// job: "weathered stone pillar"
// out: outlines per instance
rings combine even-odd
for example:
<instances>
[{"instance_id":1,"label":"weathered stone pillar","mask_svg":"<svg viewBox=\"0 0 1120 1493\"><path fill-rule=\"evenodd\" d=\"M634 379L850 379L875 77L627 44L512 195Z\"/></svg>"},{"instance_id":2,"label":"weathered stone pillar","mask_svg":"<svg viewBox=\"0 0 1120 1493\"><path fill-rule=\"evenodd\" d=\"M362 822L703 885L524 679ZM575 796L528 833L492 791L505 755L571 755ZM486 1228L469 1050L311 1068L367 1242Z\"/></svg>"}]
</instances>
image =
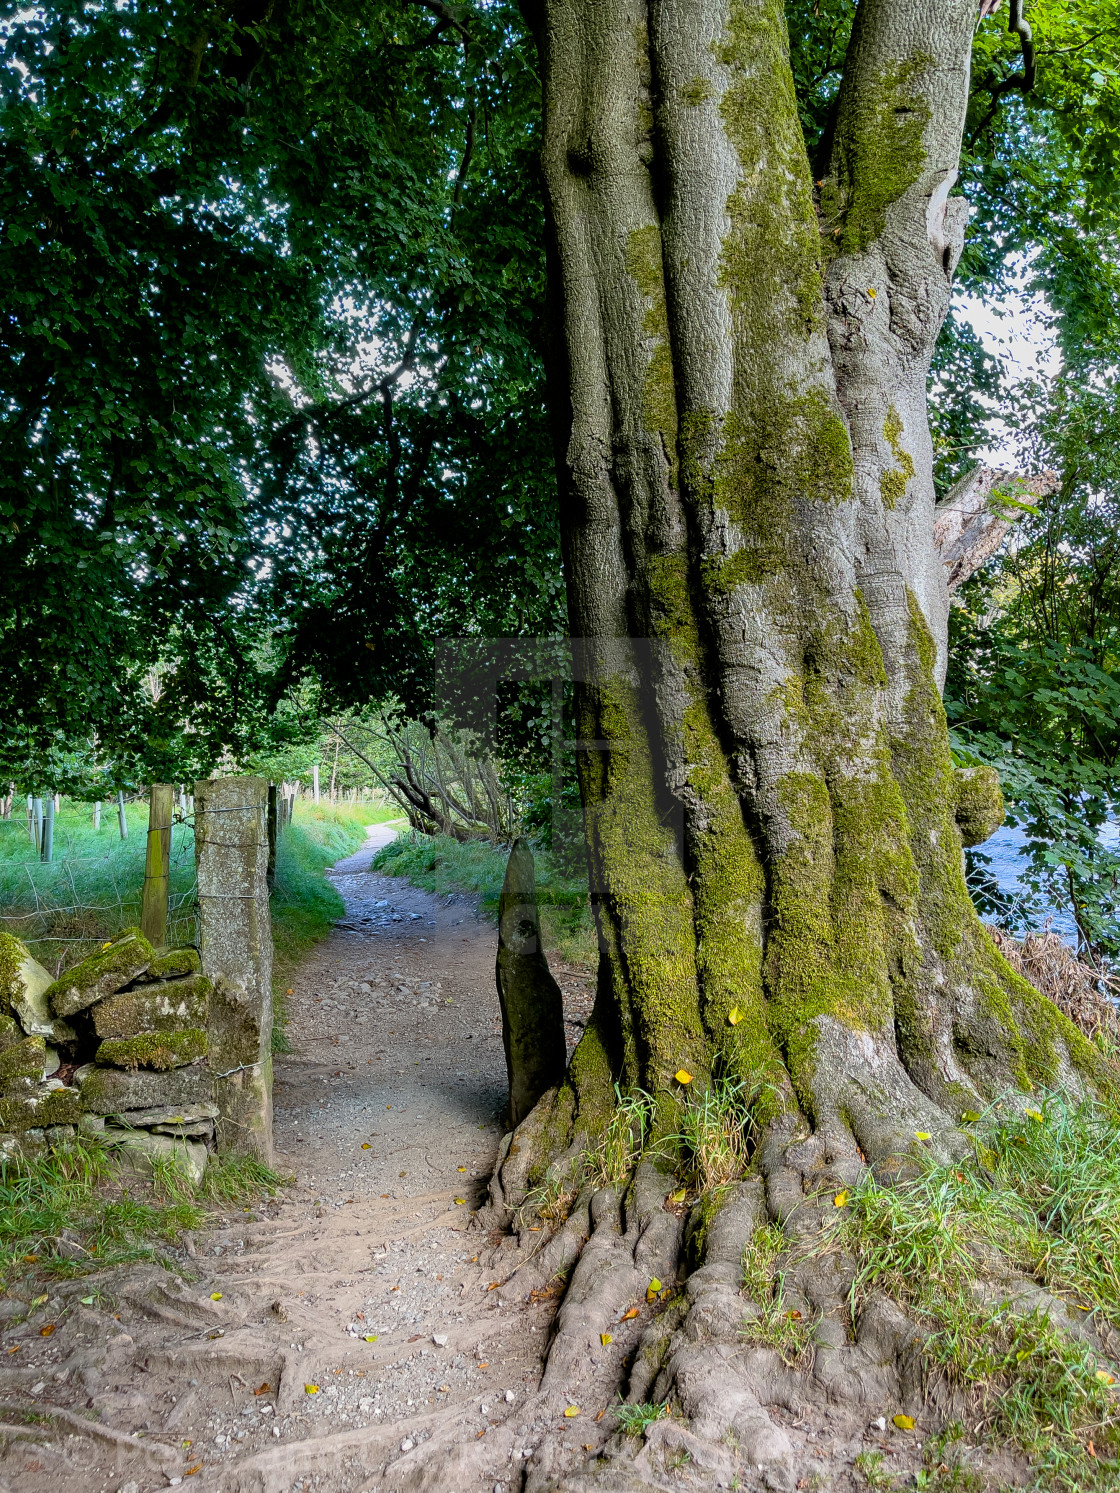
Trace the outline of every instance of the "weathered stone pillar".
<instances>
[{"instance_id":1,"label":"weathered stone pillar","mask_svg":"<svg viewBox=\"0 0 1120 1493\"><path fill-rule=\"evenodd\" d=\"M209 1005L209 1063L214 1076L214 1098L219 1108L217 1139L219 1151L252 1154L269 1166L272 1159L272 944L267 877L269 843L267 829L268 785L263 778L247 776L202 780L195 784L195 838L203 972L215 982Z\"/></svg>"},{"instance_id":2,"label":"weathered stone pillar","mask_svg":"<svg viewBox=\"0 0 1120 1493\"><path fill-rule=\"evenodd\" d=\"M547 965L541 942L533 855L527 840L519 837L511 852L499 905L499 940L496 967L509 1085L508 1124L517 1126L543 1094L563 1077L567 1063L562 994Z\"/></svg>"}]
</instances>

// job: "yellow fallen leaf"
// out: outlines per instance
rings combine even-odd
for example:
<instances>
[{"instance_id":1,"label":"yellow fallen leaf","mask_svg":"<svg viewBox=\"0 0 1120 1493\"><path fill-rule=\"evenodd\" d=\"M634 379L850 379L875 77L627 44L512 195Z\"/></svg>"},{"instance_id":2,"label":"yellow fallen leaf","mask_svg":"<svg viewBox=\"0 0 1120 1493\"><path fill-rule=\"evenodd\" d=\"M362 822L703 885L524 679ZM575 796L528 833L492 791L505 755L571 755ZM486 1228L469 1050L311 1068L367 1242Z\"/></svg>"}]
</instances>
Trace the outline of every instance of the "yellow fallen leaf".
<instances>
[{"instance_id":1,"label":"yellow fallen leaf","mask_svg":"<svg viewBox=\"0 0 1120 1493\"><path fill-rule=\"evenodd\" d=\"M49 1299L48 1294L43 1294L36 1297L30 1303L32 1307L37 1307L46 1304Z\"/></svg>"},{"instance_id":2,"label":"yellow fallen leaf","mask_svg":"<svg viewBox=\"0 0 1120 1493\"><path fill-rule=\"evenodd\" d=\"M464 1166L458 1166L456 1170L460 1173L465 1173L468 1169Z\"/></svg>"},{"instance_id":3,"label":"yellow fallen leaf","mask_svg":"<svg viewBox=\"0 0 1120 1493\"><path fill-rule=\"evenodd\" d=\"M624 1312L619 1320L623 1321L631 1320L639 1316L639 1308L635 1306Z\"/></svg>"},{"instance_id":4,"label":"yellow fallen leaf","mask_svg":"<svg viewBox=\"0 0 1120 1493\"><path fill-rule=\"evenodd\" d=\"M600 1334L601 1345L606 1346L611 1344L613 1340L612 1334L608 1332L604 1332Z\"/></svg>"},{"instance_id":5,"label":"yellow fallen leaf","mask_svg":"<svg viewBox=\"0 0 1120 1493\"><path fill-rule=\"evenodd\" d=\"M371 1149L371 1143L367 1142L361 1144L361 1149Z\"/></svg>"},{"instance_id":6,"label":"yellow fallen leaf","mask_svg":"<svg viewBox=\"0 0 1120 1493\"><path fill-rule=\"evenodd\" d=\"M305 1384L305 1393L309 1395L314 1395L319 1393L319 1386L316 1384Z\"/></svg>"},{"instance_id":7,"label":"yellow fallen leaf","mask_svg":"<svg viewBox=\"0 0 1120 1493\"><path fill-rule=\"evenodd\" d=\"M685 1201L687 1194L687 1190L682 1187L670 1194L667 1201L673 1204L679 1204Z\"/></svg>"},{"instance_id":8,"label":"yellow fallen leaf","mask_svg":"<svg viewBox=\"0 0 1120 1493\"><path fill-rule=\"evenodd\" d=\"M872 299L876 299L877 292L875 288L868 288L867 295Z\"/></svg>"},{"instance_id":9,"label":"yellow fallen leaf","mask_svg":"<svg viewBox=\"0 0 1120 1493\"><path fill-rule=\"evenodd\" d=\"M651 1303L657 1300L658 1295L662 1289L662 1282L656 1277L651 1279L646 1292L646 1299L647 1303Z\"/></svg>"},{"instance_id":10,"label":"yellow fallen leaf","mask_svg":"<svg viewBox=\"0 0 1120 1493\"><path fill-rule=\"evenodd\" d=\"M727 1018L729 1024L733 1026L737 1025L742 1020L744 1013L738 1006L733 1006L729 1012Z\"/></svg>"},{"instance_id":11,"label":"yellow fallen leaf","mask_svg":"<svg viewBox=\"0 0 1120 1493\"><path fill-rule=\"evenodd\" d=\"M217 1301L221 1300L223 1296L223 1292L212 1292L209 1298L213 1301Z\"/></svg>"},{"instance_id":12,"label":"yellow fallen leaf","mask_svg":"<svg viewBox=\"0 0 1120 1493\"><path fill-rule=\"evenodd\" d=\"M962 1113L961 1118L961 1123L977 1123L981 1118L980 1113L972 1110L967 1110Z\"/></svg>"},{"instance_id":13,"label":"yellow fallen leaf","mask_svg":"<svg viewBox=\"0 0 1120 1493\"><path fill-rule=\"evenodd\" d=\"M580 1408L576 1405L570 1405L565 1409L564 1414L565 1418L576 1418L580 1413Z\"/></svg>"},{"instance_id":14,"label":"yellow fallen leaf","mask_svg":"<svg viewBox=\"0 0 1120 1493\"><path fill-rule=\"evenodd\" d=\"M378 1341L378 1335L374 1334L368 1334L364 1336L364 1341L371 1343Z\"/></svg>"},{"instance_id":15,"label":"yellow fallen leaf","mask_svg":"<svg viewBox=\"0 0 1120 1493\"><path fill-rule=\"evenodd\" d=\"M914 1134L916 1139L920 1141L926 1141L931 1138L931 1134L928 1132L915 1131Z\"/></svg>"},{"instance_id":16,"label":"yellow fallen leaf","mask_svg":"<svg viewBox=\"0 0 1120 1493\"><path fill-rule=\"evenodd\" d=\"M693 1075L681 1067L674 1075L677 1082L684 1086L686 1086L692 1082Z\"/></svg>"},{"instance_id":17,"label":"yellow fallen leaf","mask_svg":"<svg viewBox=\"0 0 1120 1493\"><path fill-rule=\"evenodd\" d=\"M1115 1376L1104 1370L1097 1370L1095 1376L1098 1381L1105 1385L1110 1386L1115 1383Z\"/></svg>"},{"instance_id":18,"label":"yellow fallen leaf","mask_svg":"<svg viewBox=\"0 0 1120 1493\"><path fill-rule=\"evenodd\" d=\"M915 1424L913 1418L900 1412L892 1417L893 1424L900 1430L908 1431L913 1429Z\"/></svg>"},{"instance_id":19,"label":"yellow fallen leaf","mask_svg":"<svg viewBox=\"0 0 1120 1493\"><path fill-rule=\"evenodd\" d=\"M1025 1112L1026 1116L1037 1122L1044 1122L1044 1115L1039 1111L1034 1109L1027 1109Z\"/></svg>"},{"instance_id":20,"label":"yellow fallen leaf","mask_svg":"<svg viewBox=\"0 0 1120 1493\"><path fill-rule=\"evenodd\" d=\"M466 1199L457 1197L453 1199L454 1204L460 1206L465 1205Z\"/></svg>"},{"instance_id":21,"label":"yellow fallen leaf","mask_svg":"<svg viewBox=\"0 0 1120 1493\"><path fill-rule=\"evenodd\" d=\"M102 951L111 947L111 942L106 942L102 944Z\"/></svg>"},{"instance_id":22,"label":"yellow fallen leaf","mask_svg":"<svg viewBox=\"0 0 1120 1493\"><path fill-rule=\"evenodd\" d=\"M834 1207L841 1208L846 1206L849 1200L849 1191L843 1190L834 1195Z\"/></svg>"}]
</instances>

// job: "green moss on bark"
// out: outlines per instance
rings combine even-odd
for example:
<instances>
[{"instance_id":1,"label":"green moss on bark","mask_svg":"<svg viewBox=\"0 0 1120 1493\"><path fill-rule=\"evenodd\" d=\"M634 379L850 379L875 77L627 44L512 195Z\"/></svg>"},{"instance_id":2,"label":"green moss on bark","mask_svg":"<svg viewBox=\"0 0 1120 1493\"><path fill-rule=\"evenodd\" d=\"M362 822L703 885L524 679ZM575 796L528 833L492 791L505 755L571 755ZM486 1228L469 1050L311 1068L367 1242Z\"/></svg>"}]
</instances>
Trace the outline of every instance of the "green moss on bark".
<instances>
[{"instance_id":1,"label":"green moss on bark","mask_svg":"<svg viewBox=\"0 0 1120 1493\"><path fill-rule=\"evenodd\" d=\"M901 418L892 404L884 422L883 433L896 463L896 467L883 472L880 478L880 491L885 506L893 510L905 494L909 481L916 475L913 458L900 442L903 430Z\"/></svg>"},{"instance_id":2,"label":"green moss on bark","mask_svg":"<svg viewBox=\"0 0 1120 1493\"><path fill-rule=\"evenodd\" d=\"M919 178L927 157L922 138L930 116L930 106L918 87L934 60L924 53L885 67L876 79L863 78L843 95L833 157L834 169L821 188L822 229L828 249L851 255L863 252L884 233L887 209Z\"/></svg>"},{"instance_id":3,"label":"green moss on bark","mask_svg":"<svg viewBox=\"0 0 1120 1493\"><path fill-rule=\"evenodd\" d=\"M677 404L668 323L659 229L654 224L631 232L627 247L626 266L648 304L643 319L643 329L654 344L643 386L643 416L647 431L660 434L673 486L677 481Z\"/></svg>"},{"instance_id":4,"label":"green moss on bark","mask_svg":"<svg viewBox=\"0 0 1120 1493\"><path fill-rule=\"evenodd\" d=\"M954 775L955 797L954 817L964 846L980 845L991 837L1005 820L1005 807L998 774L991 768L983 765L969 768L957 768Z\"/></svg>"}]
</instances>

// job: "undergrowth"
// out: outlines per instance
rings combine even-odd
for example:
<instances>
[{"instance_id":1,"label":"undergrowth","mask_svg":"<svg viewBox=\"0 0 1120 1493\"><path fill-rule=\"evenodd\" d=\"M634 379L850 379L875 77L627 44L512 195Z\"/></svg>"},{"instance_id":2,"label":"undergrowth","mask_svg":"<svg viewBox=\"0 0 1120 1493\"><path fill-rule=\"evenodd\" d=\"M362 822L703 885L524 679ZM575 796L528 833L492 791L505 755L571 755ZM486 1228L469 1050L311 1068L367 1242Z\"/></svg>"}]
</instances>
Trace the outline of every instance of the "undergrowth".
<instances>
[{"instance_id":1,"label":"undergrowth","mask_svg":"<svg viewBox=\"0 0 1120 1493\"><path fill-rule=\"evenodd\" d=\"M924 1330L927 1360L956 1388L968 1391L980 1427L995 1437L1010 1438L1028 1454L1043 1486L1083 1491L1115 1487L1120 1447L1120 1368L1085 1341L1051 1323L1044 1299L1009 1298L1014 1288L999 1284L999 1270L984 1285L984 1263L1000 1261L1065 1301L1073 1319L1093 1320L1106 1330L1120 1328L1120 1124L1116 1115L1097 1102L1049 1094L1023 1113L1011 1103L997 1104L974 1125L973 1155L949 1166L928 1165L916 1179L883 1187L870 1176L849 1191L816 1247L849 1250L858 1264L850 1298L854 1315L871 1291L883 1291L904 1305Z\"/></svg>"},{"instance_id":2,"label":"undergrowth","mask_svg":"<svg viewBox=\"0 0 1120 1493\"><path fill-rule=\"evenodd\" d=\"M701 1196L743 1176L748 1168L754 1123L750 1111L758 1091L742 1080L716 1078L700 1091L689 1090L681 1112L681 1131L666 1139L665 1146L676 1146L679 1156L679 1174L689 1191Z\"/></svg>"},{"instance_id":3,"label":"undergrowth","mask_svg":"<svg viewBox=\"0 0 1120 1493\"><path fill-rule=\"evenodd\" d=\"M596 1143L588 1148L584 1157L585 1178L597 1187L621 1184L629 1177L642 1153L650 1130L655 1105L650 1095L640 1090L625 1096L615 1084L615 1109Z\"/></svg>"},{"instance_id":4,"label":"undergrowth","mask_svg":"<svg viewBox=\"0 0 1120 1493\"><path fill-rule=\"evenodd\" d=\"M202 1185L197 1191L181 1171L165 1163L154 1168L150 1182L141 1181L93 1139L77 1137L42 1155L0 1164L0 1290L7 1290L17 1278L30 1274L66 1279L141 1260L158 1258L161 1246L173 1245L185 1231L197 1228L206 1221L208 1208L241 1204L275 1192L282 1180L251 1158L230 1158L208 1163Z\"/></svg>"},{"instance_id":5,"label":"undergrowth","mask_svg":"<svg viewBox=\"0 0 1120 1493\"><path fill-rule=\"evenodd\" d=\"M373 866L384 874L407 877L416 887L441 896L457 892L478 896L485 915L495 918L509 854L508 847L496 846L487 841L459 842L448 836L429 836L410 830L378 853ZM547 851L534 849L537 891L543 941L550 952L554 950L565 961L593 965L597 959L597 943L586 879L566 875L555 865Z\"/></svg>"},{"instance_id":6,"label":"undergrowth","mask_svg":"<svg viewBox=\"0 0 1120 1493\"><path fill-rule=\"evenodd\" d=\"M614 1407L613 1413L620 1430L626 1434L636 1437L642 1436L648 1426L666 1417L670 1413L668 1402L630 1404L622 1403Z\"/></svg>"}]
</instances>

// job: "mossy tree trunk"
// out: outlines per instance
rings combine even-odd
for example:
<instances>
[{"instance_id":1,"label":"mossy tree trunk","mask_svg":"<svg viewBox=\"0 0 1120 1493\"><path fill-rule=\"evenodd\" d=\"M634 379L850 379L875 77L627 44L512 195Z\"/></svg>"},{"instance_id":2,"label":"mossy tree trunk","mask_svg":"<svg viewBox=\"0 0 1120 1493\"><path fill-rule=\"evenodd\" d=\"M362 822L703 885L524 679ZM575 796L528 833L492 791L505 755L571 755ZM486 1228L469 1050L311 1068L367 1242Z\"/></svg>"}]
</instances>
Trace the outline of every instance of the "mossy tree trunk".
<instances>
[{"instance_id":1,"label":"mossy tree trunk","mask_svg":"<svg viewBox=\"0 0 1120 1493\"><path fill-rule=\"evenodd\" d=\"M1093 1048L1004 962L974 913L962 876L962 831L999 823L998 786L953 769L939 690L945 670L947 586L937 549L925 382L965 234L966 204L953 197L967 94L974 0L928 6L861 0L844 71L829 160L815 182L798 121L783 8L771 0L525 0L542 61L544 154L554 308L553 389L571 631L586 651L579 724L582 786L603 955L596 1012L547 1115L554 1148L601 1124L616 1082L657 1096L661 1129L675 1129L682 1068L701 1086L714 1070L765 1083L770 1119L788 1134L805 1116L837 1161L862 1155L883 1165L915 1129L948 1151L959 1117L1005 1086L1078 1081L1096 1067Z\"/></svg>"}]
</instances>

